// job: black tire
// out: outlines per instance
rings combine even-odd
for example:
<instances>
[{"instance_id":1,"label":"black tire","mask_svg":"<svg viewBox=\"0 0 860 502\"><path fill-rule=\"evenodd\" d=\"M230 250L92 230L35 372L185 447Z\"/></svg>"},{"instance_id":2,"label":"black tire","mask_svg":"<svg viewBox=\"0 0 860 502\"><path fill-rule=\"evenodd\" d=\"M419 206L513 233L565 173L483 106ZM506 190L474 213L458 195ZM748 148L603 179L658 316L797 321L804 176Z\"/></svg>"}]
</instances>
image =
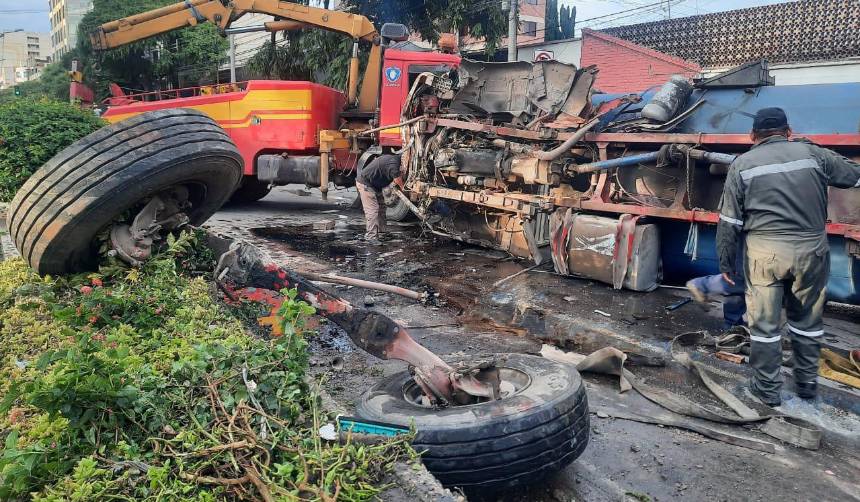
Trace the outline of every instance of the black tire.
<instances>
[{"instance_id":1,"label":"black tire","mask_svg":"<svg viewBox=\"0 0 860 502\"><path fill-rule=\"evenodd\" d=\"M262 199L270 193L271 189L269 183L261 181L252 176L244 176L240 186L233 194L228 201L232 204L239 204L256 202Z\"/></svg>"},{"instance_id":2,"label":"black tire","mask_svg":"<svg viewBox=\"0 0 860 502\"><path fill-rule=\"evenodd\" d=\"M103 128L72 144L42 166L18 191L9 208L8 230L23 258L40 274L64 274L94 269L98 262L96 236L125 212L138 206L148 197L171 186L184 185L190 188L192 207L186 212L191 224L198 225L205 221L225 203L240 181L242 173L242 158L233 142L213 120L201 112L187 109L171 109L145 113Z\"/></svg>"},{"instance_id":3,"label":"black tire","mask_svg":"<svg viewBox=\"0 0 860 502\"><path fill-rule=\"evenodd\" d=\"M400 222L404 221L408 221L414 218L414 215L407 205L403 201L398 199L397 203L392 206L386 206L386 219L392 221L396 221Z\"/></svg>"},{"instance_id":4,"label":"black tire","mask_svg":"<svg viewBox=\"0 0 860 502\"><path fill-rule=\"evenodd\" d=\"M498 366L519 371L528 376L530 382L515 395L498 401L466 406L457 406L439 410L423 407L408 400L405 395L413 385L411 376L406 372L399 373L383 380L362 396L357 406L357 416L364 419L415 427L417 433L412 445L421 454L424 465L446 486L457 486L469 491L488 488L499 489L532 483L572 462L582 453L588 442L590 428L587 398L581 377L573 367L531 355L511 354Z\"/></svg>"}]
</instances>

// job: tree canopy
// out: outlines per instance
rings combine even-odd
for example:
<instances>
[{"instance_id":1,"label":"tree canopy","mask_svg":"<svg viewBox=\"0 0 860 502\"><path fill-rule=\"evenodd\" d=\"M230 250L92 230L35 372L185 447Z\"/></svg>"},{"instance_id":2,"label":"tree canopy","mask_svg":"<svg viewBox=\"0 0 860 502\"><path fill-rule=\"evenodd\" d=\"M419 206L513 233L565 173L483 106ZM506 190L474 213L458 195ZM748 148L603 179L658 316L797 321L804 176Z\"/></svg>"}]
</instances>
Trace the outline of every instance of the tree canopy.
<instances>
[{"instance_id":1,"label":"tree canopy","mask_svg":"<svg viewBox=\"0 0 860 502\"><path fill-rule=\"evenodd\" d=\"M544 40L547 41L557 40L562 38L562 34L559 21L559 9L557 0L547 0L545 10L545 25Z\"/></svg>"},{"instance_id":2,"label":"tree canopy","mask_svg":"<svg viewBox=\"0 0 860 502\"><path fill-rule=\"evenodd\" d=\"M178 30L113 49L97 53L90 43L89 34L104 23L174 3L174 0L94 0L93 9L84 16L78 28L78 43L74 54L81 62L86 81L96 92L97 97L107 96L107 87L110 82L116 82L119 86L142 90L150 90L174 87L200 85L204 80L214 81L220 63L226 58L227 40L219 34L217 28L209 23Z\"/></svg>"},{"instance_id":3,"label":"tree canopy","mask_svg":"<svg viewBox=\"0 0 860 502\"><path fill-rule=\"evenodd\" d=\"M345 0L342 5L345 9L367 16L379 30L386 21L404 24L413 32L432 42L437 41L441 33L455 32L462 36L484 39L488 53L494 52L507 28L507 17L501 10L501 2L476 2L465 0L401 0ZM252 74L268 78L314 80L334 87L343 87L346 77L351 41L338 34L311 29L301 32L289 32L273 46L267 42L247 64ZM303 0L298 3L308 3Z\"/></svg>"},{"instance_id":4,"label":"tree canopy","mask_svg":"<svg viewBox=\"0 0 860 502\"><path fill-rule=\"evenodd\" d=\"M562 39L573 38L575 31L576 7L563 5L560 10L560 14L559 25Z\"/></svg>"}]
</instances>

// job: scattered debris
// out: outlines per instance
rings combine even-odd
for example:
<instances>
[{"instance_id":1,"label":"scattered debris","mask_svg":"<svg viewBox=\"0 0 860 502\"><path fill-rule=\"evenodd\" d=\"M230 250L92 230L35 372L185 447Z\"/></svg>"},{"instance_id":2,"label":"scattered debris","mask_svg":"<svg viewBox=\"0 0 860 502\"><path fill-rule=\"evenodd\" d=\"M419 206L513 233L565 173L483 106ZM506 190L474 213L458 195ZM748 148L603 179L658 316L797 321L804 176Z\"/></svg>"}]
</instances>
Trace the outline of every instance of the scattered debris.
<instances>
[{"instance_id":1,"label":"scattered debris","mask_svg":"<svg viewBox=\"0 0 860 502\"><path fill-rule=\"evenodd\" d=\"M492 287L495 288L504 283L520 275L524 274L541 266L542 263L524 269L517 272L501 279L493 283Z\"/></svg>"},{"instance_id":2,"label":"scattered debris","mask_svg":"<svg viewBox=\"0 0 860 502\"><path fill-rule=\"evenodd\" d=\"M334 229L336 224L335 220L320 220L322 221L317 221L313 223L313 229L317 231L329 231Z\"/></svg>"},{"instance_id":3,"label":"scattered debris","mask_svg":"<svg viewBox=\"0 0 860 502\"><path fill-rule=\"evenodd\" d=\"M426 294L392 285L352 278L339 276L332 274L318 274L310 272L303 272L302 275L313 281L341 284L388 292L409 298L415 300L421 301L426 298Z\"/></svg>"},{"instance_id":4,"label":"scattered debris","mask_svg":"<svg viewBox=\"0 0 860 502\"><path fill-rule=\"evenodd\" d=\"M451 323L444 323L428 325L414 325L406 326L407 329L430 329L444 327L458 327L462 325L456 321Z\"/></svg>"},{"instance_id":5,"label":"scattered debris","mask_svg":"<svg viewBox=\"0 0 860 502\"><path fill-rule=\"evenodd\" d=\"M325 440L330 441L334 441L338 440L338 434L333 423L328 423L320 427L318 432L320 437Z\"/></svg>"},{"instance_id":6,"label":"scattered debris","mask_svg":"<svg viewBox=\"0 0 860 502\"><path fill-rule=\"evenodd\" d=\"M743 364L745 360L744 356L740 354L735 354L723 351L719 351L714 354L717 358L737 364Z\"/></svg>"},{"instance_id":7,"label":"scattered debris","mask_svg":"<svg viewBox=\"0 0 860 502\"><path fill-rule=\"evenodd\" d=\"M685 298L683 299L672 304L671 304L665 308L668 311L672 311L676 310L693 301L692 298Z\"/></svg>"},{"instance_id":8,"label":"scattered debris","mask_svg":"<svg viewBox=\"0 0 860 502\"><path fill-rule=\"evenodd\" d=\"M608 313L604 311L597 309L596 308L593 312L606 317L611 317L611 314Z\"/></svg>"},{"instance_id":9,"label":"scattered debris","mask_svg":"<svg viewBox=\"0 0 860 502\"><path fill-rule=\"evenodd\" d=\"M369 307L374 305L375 303L375 299L370 295L366 295L363 301L364 305Z\"/></svg>"}]
</instances>

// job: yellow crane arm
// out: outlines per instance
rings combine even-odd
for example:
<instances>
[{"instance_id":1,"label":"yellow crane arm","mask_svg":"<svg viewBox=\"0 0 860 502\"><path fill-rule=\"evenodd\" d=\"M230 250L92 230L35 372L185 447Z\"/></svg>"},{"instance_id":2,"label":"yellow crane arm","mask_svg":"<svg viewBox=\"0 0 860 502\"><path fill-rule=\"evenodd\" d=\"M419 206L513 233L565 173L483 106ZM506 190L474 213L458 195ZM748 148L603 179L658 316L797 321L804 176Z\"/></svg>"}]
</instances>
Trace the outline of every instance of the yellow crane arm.
<instances>
[{"instance_id":1,"label":"yellow crane arm","mask_svg":"<svg viewBox=\"0 0 860 502\"><path fill-rule=\"evenodd\" d=\"M220 0L186 0L177 3L103 24L89 36L95 50L106 50L168 32L173 30L206 22L212 22L222 30L247 13L260 13L274 16L293 23L266 23L269 30L308 26L344 34L354 40L350 62L348 84L348 98L350 105L354 104L358 85L358 40L365 40L373 44L365 75L363 87L359 100L359 111L374 111L378 92L381 55L378 32L370 20L360 15L308 6L281 0L233 0L225 4Z\"/></svg>"}]
</instances>

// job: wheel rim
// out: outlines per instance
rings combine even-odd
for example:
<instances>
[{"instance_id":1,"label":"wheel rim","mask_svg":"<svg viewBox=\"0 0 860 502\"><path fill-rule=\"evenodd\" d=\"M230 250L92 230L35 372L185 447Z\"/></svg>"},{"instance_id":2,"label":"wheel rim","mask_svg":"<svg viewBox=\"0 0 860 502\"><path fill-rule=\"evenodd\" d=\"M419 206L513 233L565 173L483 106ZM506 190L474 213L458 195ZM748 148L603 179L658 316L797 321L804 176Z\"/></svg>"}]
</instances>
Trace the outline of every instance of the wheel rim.
<instances>
[{"instance_id":1,"label":"wheel rim","mask_svg":"<svg viewBox=\"0 0 860 502\"><path fill-rule=\"evenodd\" d=\"M501 399L497 401L490 401L486 400L481 402L462 405L452 405L452 407L460 408L464 408L472 406L480 406L492 402L496 402L514 397L529 387L532 382L531 376L520 370L515 368L499 366L498 369L501 383L500 387ZM403 399L410 404L419 408L432 409L434 408L424 394L420 386L416 383L414 379L410 378L402 387L402 391Z\"/></svg>"},{"instance_id":2,"label":"wheel rim","mask_svg":"<svg viewBox=\"0 0 860 502\"><path fill-rule=\"evenodd\" d=\"M195 181L187 181L166 187L153 194L149 200L154 203L153 198L165 197L169 204L162 204L158 210L149 215L153 227L150 232L135 228L138 224L138 215L142 216L150 204L142 202L148 199L143 199L134 205L131 211L133 222L125 221L121 219L110 224L108 233L112 249L110 253L132 266L139 266L150 257L150 252L153 241L161 241L165 234L182 227L188 223L189 219L188 213L201 205L206 196L206 185ZM176 197L180 200L171 200L171 194ZM156 221L156 216L161 216L161 221Z\"/></svg>"}]
</instances>

